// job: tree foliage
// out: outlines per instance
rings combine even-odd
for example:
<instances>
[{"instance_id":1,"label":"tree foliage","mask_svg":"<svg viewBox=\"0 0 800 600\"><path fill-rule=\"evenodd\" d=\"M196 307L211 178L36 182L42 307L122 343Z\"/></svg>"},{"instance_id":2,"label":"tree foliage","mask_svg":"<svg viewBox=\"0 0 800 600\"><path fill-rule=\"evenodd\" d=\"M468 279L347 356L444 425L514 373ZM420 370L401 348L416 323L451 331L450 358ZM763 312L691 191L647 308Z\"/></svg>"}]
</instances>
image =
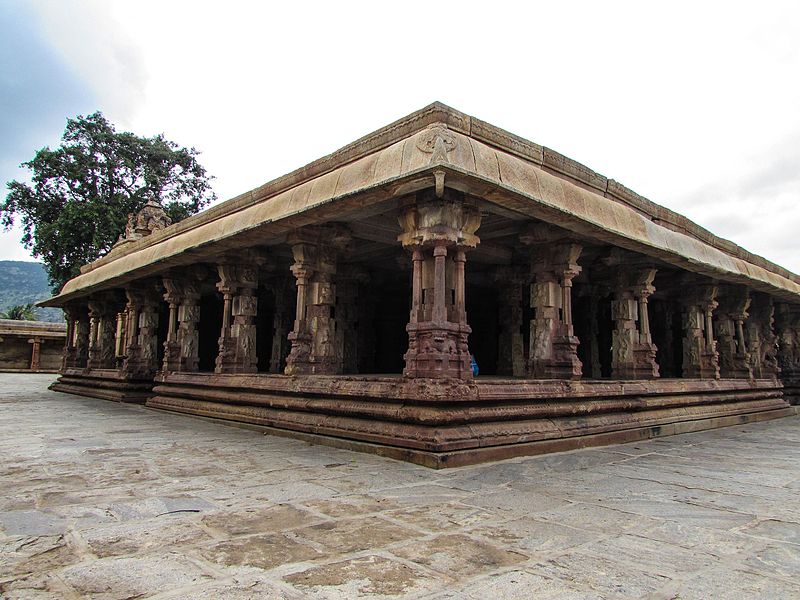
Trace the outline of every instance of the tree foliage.
<instances>
[{"instance_id":1,"label":"tree foliage","mask_svg":"<svg viewBox=\"0 0 800 600\"><path fill-rule=\"evenodd\" d=\"M199 211L216 198L205 170L197 161L198 152L193 148L184 148L160 135L148 138L125 132L118 132L99 111L88 116L69 119L59 147L53 150L48 147L40 149L31 160L20 165L31 170L31 185L14 180L7 183L8 193L4 202L0 203L0 220L8 230L17 218L23 227L23 245L45 263L50 283L56 291L68 280L78 274L80 266L107 254L125 228L128 214L138 212L150 198L159 201L174 223Z\"/></svg>"},{"instance_id":2,"label":"tree foliage","mask_svg":"<svg viewBox=\"0 0 800 600\"><path fill-rule=\"evenodd\" d=\"M33 304L28 304L24 305L17 305L10 307L6 312L0 312L0 318L15 320L28 320L32 321L36 320L35 308Z\"/></svg>"}]
</instances>

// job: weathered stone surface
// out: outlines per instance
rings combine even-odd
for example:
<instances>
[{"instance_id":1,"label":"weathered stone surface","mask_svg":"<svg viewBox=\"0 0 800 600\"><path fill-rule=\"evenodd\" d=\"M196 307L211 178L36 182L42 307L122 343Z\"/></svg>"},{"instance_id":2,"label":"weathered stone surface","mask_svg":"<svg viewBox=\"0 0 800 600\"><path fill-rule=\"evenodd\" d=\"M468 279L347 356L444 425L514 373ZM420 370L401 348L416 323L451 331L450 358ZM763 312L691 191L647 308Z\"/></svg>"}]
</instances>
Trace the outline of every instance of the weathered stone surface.
<instances>
[{"instance_id":1,"label":"weathered stone surface","mask_svg":"<svg viewBox=\"0 0 800 600\"><path fill-rule=\"evenodd\" d=\"M342 597L351 598L415 598L442 585L437 579L405 564L376 555L370 555L345 561L312 568L304 571L287 576L283 578L303 592L305 597L318 598Z\"/></svg>"},{"instance_id":2,"label":"weathered stone surface","mask_svg":"<svg viewBox=\"0 0 800 600\"><path fill-rule=\"evenodd\" d=\"M245 566L268 570L286 564L323 558L326 554L310 546L298 542L281 533L249 536L238 539L221 542L200 551L205 558L220 565L229 566Z\"/></svg>"},{"instance_id":3,"label":"weathered stone surface","mask_svg":"<svg viewBox=\"0 0 800 600\"><path fill-rule=\"evenodd\" d=\"M794 418L596 449L441 471L370 455L358 454L120 404L49 392L43 376L1 375L0 386L4 419L0 423L0 522L30 531L58 529L55 533L15 534L0 529L0 596L11 599L132 598L326 598L534 598L569 600L597 598L792 598L800 595L795 575L800 567L796 499L800 478L800 435ZM12 508L32 500L32 509Z\"/></svg>"},{"instance_id":4,"label":"weathered stone surface","mask_svg":"<svg viewBox=\"0 0 800 600\"><path fill-rule=\"evenodd\" d=\"M456 579L499 569L527 561L528 556L519 552L509 551L484 541L461 534L438 536L430 540L426 540L402 547L394 551L397 555Z\"/></svg>"}]
</instances>

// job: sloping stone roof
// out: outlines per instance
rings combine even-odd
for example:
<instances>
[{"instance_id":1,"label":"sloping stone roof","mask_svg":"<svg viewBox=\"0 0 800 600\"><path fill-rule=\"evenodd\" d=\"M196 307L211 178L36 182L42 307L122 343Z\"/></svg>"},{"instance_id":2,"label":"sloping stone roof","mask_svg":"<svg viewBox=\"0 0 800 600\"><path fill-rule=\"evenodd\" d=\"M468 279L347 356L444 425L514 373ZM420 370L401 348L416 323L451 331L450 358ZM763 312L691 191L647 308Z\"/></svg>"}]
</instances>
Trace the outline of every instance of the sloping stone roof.
<instances>
[{"instance_id":1,"label":"sloping stone roof","mask_svg":"<svg viewBox=\"0 0 800 600\"><path fill-rule=\"evenodd\" d=\"M344 212L357 210L434 185L434 170L445 175L447 186L477 195L509 209L618 246L652 256L679 267L725 281L740 283L800 303L800 277L715 235L677 213L652 202L621 185L564 156L436 102L302 168L144 238L118 248L82 269L82 274L67 283L59 295L40 304L57 307L72 298L162 271L169 267L189 264L220 252L267 241L300 226L334 220Z\"/></svg>"}]
</instances>

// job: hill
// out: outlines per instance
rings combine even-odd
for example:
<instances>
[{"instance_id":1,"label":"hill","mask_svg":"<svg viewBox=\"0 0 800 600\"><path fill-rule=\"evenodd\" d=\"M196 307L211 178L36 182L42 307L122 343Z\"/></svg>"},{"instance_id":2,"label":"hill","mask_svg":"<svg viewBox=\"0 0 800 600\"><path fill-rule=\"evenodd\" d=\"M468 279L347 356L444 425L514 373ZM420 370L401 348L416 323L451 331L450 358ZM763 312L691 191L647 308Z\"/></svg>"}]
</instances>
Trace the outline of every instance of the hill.
<instances>
[{"instance_id":1,"label":"hill","mask_svg":"<svg viewBox=\"0 0 800 600\"><path fill-rule=\"evenodd\" d=\"M43 264L37 262L15 261L0 261L0 311L4 311L13 306L32 303L52 296ZM64 322L63 313L60 309L46 308L36 308L36 313L39 320L51 322Z\"/></svg>"}]
</instances>

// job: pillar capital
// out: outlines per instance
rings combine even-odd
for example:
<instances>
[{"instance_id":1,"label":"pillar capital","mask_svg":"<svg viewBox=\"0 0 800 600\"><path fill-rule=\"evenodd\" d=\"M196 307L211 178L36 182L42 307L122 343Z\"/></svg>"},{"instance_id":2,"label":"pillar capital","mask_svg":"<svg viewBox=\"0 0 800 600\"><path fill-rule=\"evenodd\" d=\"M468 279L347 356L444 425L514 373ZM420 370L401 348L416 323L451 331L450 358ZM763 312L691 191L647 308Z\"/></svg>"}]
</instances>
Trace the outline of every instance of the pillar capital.
<instances>
[{"instance_id":1,"label":"pillar capital","mask_svg":"<svg viewBox=\"0 0 800 600\"><path fill-rule=\"evenodd\" d=\"M415 197L406 199L401 205L398 220L401 230L398 240L405 247L458 246L465 250L475 247L481 242L476 233L481 223L481 214L474 200L455 190L445 189L442 197L438 198L428 191L418 193Z\"/></svg>"}]
</instances>

